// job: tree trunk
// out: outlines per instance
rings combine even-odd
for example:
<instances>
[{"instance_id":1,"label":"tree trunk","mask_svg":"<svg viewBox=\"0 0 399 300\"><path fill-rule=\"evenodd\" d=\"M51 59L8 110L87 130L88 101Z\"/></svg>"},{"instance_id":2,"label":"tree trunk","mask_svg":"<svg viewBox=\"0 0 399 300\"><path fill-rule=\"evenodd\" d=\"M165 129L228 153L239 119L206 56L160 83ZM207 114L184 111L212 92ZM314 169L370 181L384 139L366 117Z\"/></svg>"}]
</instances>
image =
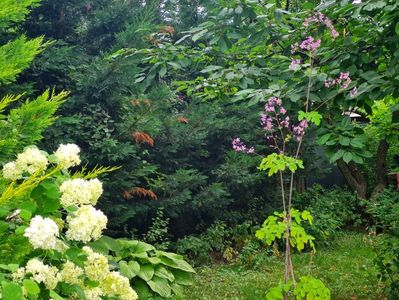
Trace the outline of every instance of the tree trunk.
<instances>
[{"instance_id":1,"label":"tree trunk","mask_svg":"<svg viewBox=\"0 0 399 300\"><path fill-rule=\"evenodd\" d=\"M358 196L364 199L367 199L367 194L368 186L367 179L365 175L361 170L357 168L355 163L353 162L346 163L341 159L337 160L337 165L343 175L352 189L357 192Z\"/></svg>"},{"instance_id":2,"label":"tree trunk","mask_svg":"<svg viewBox=\"0 0 399 300\"><path fill-rule=\"evenodd\" d=\"M381 191L385 189L388 185L388 177L387 173L388 173L386 162L387 158L387 154L389 147L389 145L385 138L379 142L379 143L376 160L376 181L377 183L372 192L370 197L371 199L375 199Z\"/></svg>"}]
</instances>

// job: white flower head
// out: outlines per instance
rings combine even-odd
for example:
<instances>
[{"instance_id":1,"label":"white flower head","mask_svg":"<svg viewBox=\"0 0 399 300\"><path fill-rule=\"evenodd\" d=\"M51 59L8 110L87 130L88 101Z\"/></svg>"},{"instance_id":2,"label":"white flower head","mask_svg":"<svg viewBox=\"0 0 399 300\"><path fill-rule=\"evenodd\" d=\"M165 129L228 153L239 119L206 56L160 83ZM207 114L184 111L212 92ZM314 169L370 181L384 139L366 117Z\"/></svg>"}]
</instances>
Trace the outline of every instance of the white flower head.
<instances>
[{"instance_id":1,"label":"white flower head","mask_svg":"<svg viewBox=\"0 0 399 300\"><path fill-rule=\"evenodd\" d=\"M79 165L81 162L79 155L80 149L76 144L61 144L54 154L57 160L58 164L64 167L64 168L68 168Z\"/></svg>"},{"instance_id":2,"label":"white flower head","mask_svg":"<svg viewBox=\"0 0 399 300\"><path fill-rule=\"evenodd\" d=\"M46 265L41 261L36 258L34 258L28 261L25 269L27 274L31 274L33 280L39 283L43 282L45 284L46 288L50 290L54 289L57 285L60 280L61 282L61 276L56 267L52 266Z\"/></svg>"},{"instance_id":3,"label":"white flower head","mask_svg":"<svg viewBox=\"0 0 399 300\"><path fill-rule=\"evenodd\" d=\"M12 272L12 278L14 282L22 282L23 278L24 280L25 274L25 268L23 267L18 268L13 274Z\"/></svg>"},{"instance_id":4,"label":"white flower head","mask_svg":"<svg viewBox=\"0 0 399 300\"><path fill-rule=\"evenodd\" d=\"M18 154L17 158L15 162L16 168L21 172L27 172L30 174L36 173L36 172L45 170L48 164L48 160L45 152L41 151L35 147L30 147L25 149L22 153Z\"/></svg>"},{"instance_id":5,"label":"white flower head","mask_svg":"<svg viewBox=\"0 0 399 300\"><path fill-rule=\"evenodd\" d=\"M92 205L86 205L81 207L71 215L67 217L69 228L66 233L67 239L72 240L86 242L92 240L96 240L100 238L102 234L102 232L106 227L108 219L101 210L96 210Z\"/></svg>"},{"instance_id":6,"label":"white flower head","mask_svg":"<svg viewBox=\"0 0 399 300\"><path fill-rule=\"evenodd\" d=\"M60 185L60 190L62 194L60 199L62 206L67 207L73 205L79 206L88 204L95 205L98 199L103 192L102 183L97 179L86 180L79 178L67 180Z\"/></svg>"},{"instance_id":7,"label":"white flower head","mask_svg":"<svg viewBox=\"0 0 399 300\"><path fill-rule=\"evenodd\" d=\"M31 219L29 227L25 229L24 236L28 238L34 249L40 248L41 249L57 249L58 243L57 237L59 234L59 229L56 223L52 219L48 218L44 218L38 215Z\"/></svg>"},{"instance_id":8,"label":"white flower head","mask_svg":"<svg viewBox=\"0 0 399 300\"><path fill-rule=\"evenodd\" d=\"M95 281L99 281L99 282L103 280L109 272L109 268L108 259L103 255L93 251L93 249L87 246L84 246L83 249L86 252L87 256L87 260L84 267L85 273L87 277L91 280Z\"/></svg>"},{"instance_id":9,"label":"white flower head","mask_svg":"<svg viewBox=\"0 0 399 300\"><path fill-rule=\"evenodd\" d=\"M91 179L89 182L89 186L91 194L91 201L90 201L92 205L96 205L99 198L102 194L103 193L103 189L102 182L95 178L96 179Z\"/></svg>"},{"instance_id":10,"label":"white flower head","mask_svg":"<svg viewBox=\"0 0 399 300\"><path fill-rule=\"evenodd\" d=\"M124 300L134 300L138 299L138 295L131 287L128 278L124 277L118 272L109 272L107 276L104 279L101 285L103 290L106 295L111 296L119 296L119 299Z\"/></svg>"},{"instance_id":11,"label":"white flower head","mask_svg":"<svg viewBox=\"0 0 399 300\"><path fill-rule=\"evenodd\" d=\"M87 300L100 300L102 299L101 295L102 297L104 294L100 287L96 287L94 288L84 288L84 292L86 299Z\"/></svg>"},{"instance_id":12,"label":"white flower head","mask_svg":"<svg viewBox=\"0 0 399 300\"><path fill-rule=\"evenodd\" d=\"M84 273L83 269L78 266L76 266L73 262L69 261L68 261L64 263L63 268L60 272L61 277L63 282L65 282L71 284L75 284L80 285L84 282L79 277L84 274Z\"/></svg>"},{"instance_id":13,"label":"white flower head","mask_svg":"<svg viewBox=\"0 0 399 300\"><path fill-rule=\"evenodd\" d=\"M6 179L12 180L16 180L22 178L22 174L21 170L18 169L15 163L16 162L7 162L3 167L3 177Z\"/></svg>"}]
</instances>

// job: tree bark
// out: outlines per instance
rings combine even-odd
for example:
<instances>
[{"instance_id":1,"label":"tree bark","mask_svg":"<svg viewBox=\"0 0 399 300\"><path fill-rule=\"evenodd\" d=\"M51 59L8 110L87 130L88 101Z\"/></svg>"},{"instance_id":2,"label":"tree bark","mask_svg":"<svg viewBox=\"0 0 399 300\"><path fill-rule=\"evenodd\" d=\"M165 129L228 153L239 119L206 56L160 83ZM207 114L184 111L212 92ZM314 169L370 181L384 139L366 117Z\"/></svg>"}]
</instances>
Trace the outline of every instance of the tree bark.
<instances>
[{"instance_id":1,"label":"tree bark","mask_svg":"<svg viewBox=\"0 0 399 300\"><path fill-rule=\"evenodd\" d=\"M356 167L356 164L352 162L346 163L341 159L337 160L337 165L343 175L352 189L357 192L358 196L364 199L367 199L367 195L368 185L367 179L365 175L361 170Z\"/></svg>"},{"instance_id":2,"label":"tree bark","mask_svg":"<svg viewBox=\"0 0 399 300\"><path fill-rule=\"evenodd\" d=\"M376 181L377 183L372 192L370 197L371 199L375 199L381 191L385 189L388 185L388 173L386 161L387 161L387 155L389 147L389 145L386 139L384 139L379 142L378 150L377 148L376 165Z\"/></svg>"}]
</instances>

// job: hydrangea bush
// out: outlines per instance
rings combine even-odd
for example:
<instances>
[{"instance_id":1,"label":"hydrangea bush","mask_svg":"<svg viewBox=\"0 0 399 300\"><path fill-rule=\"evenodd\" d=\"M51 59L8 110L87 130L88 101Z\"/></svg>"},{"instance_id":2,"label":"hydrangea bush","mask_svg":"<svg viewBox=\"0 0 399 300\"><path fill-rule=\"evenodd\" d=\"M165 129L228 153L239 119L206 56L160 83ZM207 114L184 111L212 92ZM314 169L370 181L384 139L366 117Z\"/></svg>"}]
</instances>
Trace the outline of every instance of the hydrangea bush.
<instances>
[{"instance_id":1,"label":"hydrangea bush","mask_svg":"<svg viewBox=\"0 0 399 300\"><path fill-rule=\"evenodd\" d=\"M181 294L181 285L190 284L193 269L179 256L166 252L158 251L150 245L137 241L117 240L101 235L107 225L107 218L101 210L94 208L103 191L102 182L96 178L101 173L111 171L111 168L98 168L88 173L80 172L72 174L68 169L80 164L79 147L73 144L59 145L58 151L50 155L34 147L29 147L17 156L15 160L4 165L1 179L0 214L4 219L0 222L0 238L2 246L0 250L4 255L0 262L0 274L2 299L8 300L31 299L112 299L133 300L139 298L133 286L135 282L149 286L146 292L150 290L164 297ZM7 243L15 250L4 248ZM13 237L11 241L4 236Z\"/></svg>"}]
</instances>

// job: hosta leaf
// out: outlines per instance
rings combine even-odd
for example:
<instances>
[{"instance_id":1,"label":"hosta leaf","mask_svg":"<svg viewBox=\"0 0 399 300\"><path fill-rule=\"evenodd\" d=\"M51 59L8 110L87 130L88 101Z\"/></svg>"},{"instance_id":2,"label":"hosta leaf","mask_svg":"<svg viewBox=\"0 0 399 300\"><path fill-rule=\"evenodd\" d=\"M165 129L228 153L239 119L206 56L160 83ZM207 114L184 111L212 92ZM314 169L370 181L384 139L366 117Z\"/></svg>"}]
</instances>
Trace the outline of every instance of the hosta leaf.
<instances>
[{"instance_id":1,"label":"hosta leaf","mask_svg":"<svg viewBox=\"0 0 399 300\"><path fill-rule=\"evenodd\" d=\"M141 278L146 281L148 281L152 279L154 274L154 266L151 264L145 264L140 266L140 270L138 274L137 275Z\"/></svg>"},{"instance_id":2,"label":"hosta leaf","mask_svg":"<svg viewBox=\"0 0 399 300\"><path fill-rule=\"evenodd\" d=\"M192 285L193 283L193 277L192 273L188 273L180 270L174 270L173 273L175 278L174 282L181 285Z\"/></svg>"},{"instance_id":3,"label":"hosta leaf","mask_svg":"<svg viewBox=\"0 0 399 300\"><path fill-rule=\"evenodd\" d=\"M172 282L173 280L174 282L175 278L172 272L171 272L167 269L161 265L157 265L155 268L155 270L154 275L159 277L162 278L166 279ZM178 271L177 269L176 271Z\"/></svg>"},{"instance_id":4,"label":"hosta leaf","mask_svg":"<svg viewBox=\"0 0 399 300\"><path fill-rule=\"evenodd\" d=\"M157 277L158 276L154 276L152 280L148 281L147 283L154 292L158 293L161 297L168 298L171 296L171 288L168 281L166 279Z\"/></svg>"}]
</instances>

